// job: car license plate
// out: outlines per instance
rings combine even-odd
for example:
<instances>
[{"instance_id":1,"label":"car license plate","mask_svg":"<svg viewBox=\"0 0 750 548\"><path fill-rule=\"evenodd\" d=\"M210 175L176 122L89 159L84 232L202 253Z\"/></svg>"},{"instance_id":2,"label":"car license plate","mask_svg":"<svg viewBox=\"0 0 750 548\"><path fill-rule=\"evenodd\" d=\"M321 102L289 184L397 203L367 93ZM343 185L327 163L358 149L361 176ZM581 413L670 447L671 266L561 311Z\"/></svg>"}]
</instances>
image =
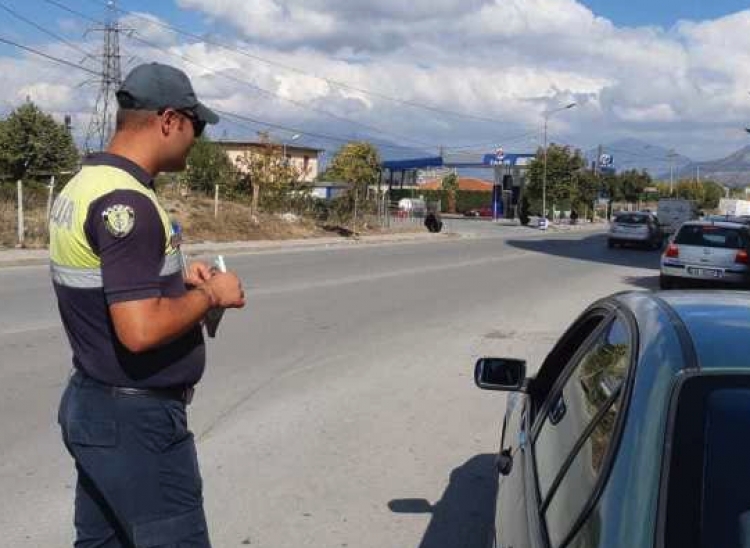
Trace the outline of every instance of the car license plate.
<instances>
[{"instance_id":1,"label":"car license plate","mask_svg":"<svg viewBox=\"0 0 750 548\"><path fill-rule=\"evenodd\" d=\"M719 278L723 277L723 271L716 269L696 268L688 267L688 273L695 276L713 278Z\"/></svg>"}]
</instances>

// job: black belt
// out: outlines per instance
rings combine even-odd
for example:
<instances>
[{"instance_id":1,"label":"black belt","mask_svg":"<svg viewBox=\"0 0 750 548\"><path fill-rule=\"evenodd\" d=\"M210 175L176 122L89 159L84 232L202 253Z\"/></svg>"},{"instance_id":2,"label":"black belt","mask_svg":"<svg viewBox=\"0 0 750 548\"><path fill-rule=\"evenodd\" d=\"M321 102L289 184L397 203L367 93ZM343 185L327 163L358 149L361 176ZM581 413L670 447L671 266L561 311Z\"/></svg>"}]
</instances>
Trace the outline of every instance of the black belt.
<instances>
[{"instance_id":1,"label":"black belt","mask_svg":"<svg viewBox=\"0 0 750 548\"><path fill-rule=\"evenodd\" d=\"M176 388L137 388L127 387L109 386L110 391L116 395L142 397L153 397L158 399L173 400L179 401L187 405L191 403L194 393L194 387Z\"/></svg>"},{"instance_id":2,"label":"black belt","mask_svg":"<svg viewBox=\"0 0 750 548\"><path fill-rule=\"evenodd\" d=\"M177 401L181 402L187 405L191 403L194 393L194 388L190 386L178 387L150 388L145 388L125 387L109 385L91 377L79 370L74 373L73 377L80 385L87 386L93 386L117 396L144 397L151 397L159 399Z\"/></svg>"}]
</instances>

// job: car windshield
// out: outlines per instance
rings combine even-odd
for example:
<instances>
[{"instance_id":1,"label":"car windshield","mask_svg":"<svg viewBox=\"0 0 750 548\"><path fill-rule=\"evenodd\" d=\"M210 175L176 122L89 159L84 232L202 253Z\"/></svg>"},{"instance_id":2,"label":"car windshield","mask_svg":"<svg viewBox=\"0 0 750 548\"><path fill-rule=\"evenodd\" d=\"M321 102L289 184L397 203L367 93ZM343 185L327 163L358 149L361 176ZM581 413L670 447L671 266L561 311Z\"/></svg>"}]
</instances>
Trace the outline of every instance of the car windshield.
<instances>
[{"instance_id":1,"label":"car windshield","mask_svg":"<svg viewBox=\"0 0 750 548\"><path fill-rule=\"evenodd\" d=\"M740 249L748 247L746 235L740 230L735 228L715 226L709 226L691 225L689 226L683 226L675 239L675 243L679 245L684 245L706 247L721 248Z\"/></svg>"},{"instance_id":2,"label":"car windshield","mask_svg":"<svg viewBox=\"0 0 750 548\"><path fill-rule=\"evenodd\" d=\"M615 218L615 223L620 224L647 224L648 220L648 216L644 215L639 215L628 214L624 215L620 215Z\"/></svg>"}]
</instances>

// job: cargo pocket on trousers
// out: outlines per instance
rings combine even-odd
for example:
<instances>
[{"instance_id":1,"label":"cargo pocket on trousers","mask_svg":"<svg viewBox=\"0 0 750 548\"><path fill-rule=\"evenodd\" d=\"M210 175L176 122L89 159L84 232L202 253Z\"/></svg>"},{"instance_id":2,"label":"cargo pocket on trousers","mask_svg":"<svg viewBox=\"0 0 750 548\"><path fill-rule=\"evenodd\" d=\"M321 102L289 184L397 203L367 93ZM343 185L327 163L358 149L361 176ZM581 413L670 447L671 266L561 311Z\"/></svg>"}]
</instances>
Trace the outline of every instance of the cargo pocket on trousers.
<instances>
[{"instance_id":1,"label":"cargo pocket on trousers","mask_svg":"<svg viewBox=\"0 0 750 548\"><path fill-rule=\"evenodd\" d=\"M117 445L117 425L115 421L88 421L74 420L67 423L67 438L70 443L83 446L98 447L113 447Z\"/></svg>"},{"instance_id":2,"label":"cargo pocket on trousers","mask_svg":"<svg viewBox=\"0 0 750 548\"><path fill-rule=\"evenodd\" d=\"M207 546L207 527L203 508L198 508L189 512L172 517L145 522L132 524L132 539L136 548L153 548L179 546L182 541L192 540L196 546ZM201 542L205 538L206 542Z\"/></svg>"}]
</instances>

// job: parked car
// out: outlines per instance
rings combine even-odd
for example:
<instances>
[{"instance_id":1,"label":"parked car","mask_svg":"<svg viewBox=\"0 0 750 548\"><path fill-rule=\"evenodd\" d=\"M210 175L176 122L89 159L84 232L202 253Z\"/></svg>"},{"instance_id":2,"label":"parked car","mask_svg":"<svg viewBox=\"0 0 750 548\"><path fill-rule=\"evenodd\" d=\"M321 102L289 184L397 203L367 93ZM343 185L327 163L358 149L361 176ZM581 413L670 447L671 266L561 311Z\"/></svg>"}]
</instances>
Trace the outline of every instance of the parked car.
<instances>
[{"instance_id":1,"label":"parked car","mask_svg":"<svg viewBox=\"0 0 750 548\"><path fill-rule=\"evenodd\" d=\"M694 221L683 224L662 255L660 275L660 288L669 289L686 282L697 281L736 285L746 287L750 284L750 259L748 255L750 248L750 229L745 223L733 222Z\"/></svg>"},{"instance_id":2,"label":"parked car","mask_svg":"<svg viewBox=\"0 0 750 548\"><path fill-rule=\"evenodd\" d=\"M497 461L498 485L494 525L489 543L491 547L647 548L750 547L750 390L750 294L742 292L629 292L612 296L591 305L562 336L534 376L527 377L525 361L499 358L481 358L475 365L475 382L481 389L513 392L508 397Z\"/></svg>"},{"instance_id":3,"label":"parked car","mask_svg":"<svg viewBox=\"0 0 750 548\"><path fill-rule=\"evenodd\" d=\"M464 216L473 217L488 217L492 218L494 216L493 207L482 207L480 208L476 208L470 209L464 212Z\"/></svg>"},{"instance_id":4,"label":"parked car","mask_svg":"<svg viewBox=\"0 0 750 548\"><path fill-rule=\"evenodd\" d=\"M612 248L619 245L632 245L645 246L654 249L661 249L663 243L664 235L656 216L651 213L645 212L634 212L630 213L617 213L612 221L608 237L608 247Z\"/></svg>"}]
</instances>

